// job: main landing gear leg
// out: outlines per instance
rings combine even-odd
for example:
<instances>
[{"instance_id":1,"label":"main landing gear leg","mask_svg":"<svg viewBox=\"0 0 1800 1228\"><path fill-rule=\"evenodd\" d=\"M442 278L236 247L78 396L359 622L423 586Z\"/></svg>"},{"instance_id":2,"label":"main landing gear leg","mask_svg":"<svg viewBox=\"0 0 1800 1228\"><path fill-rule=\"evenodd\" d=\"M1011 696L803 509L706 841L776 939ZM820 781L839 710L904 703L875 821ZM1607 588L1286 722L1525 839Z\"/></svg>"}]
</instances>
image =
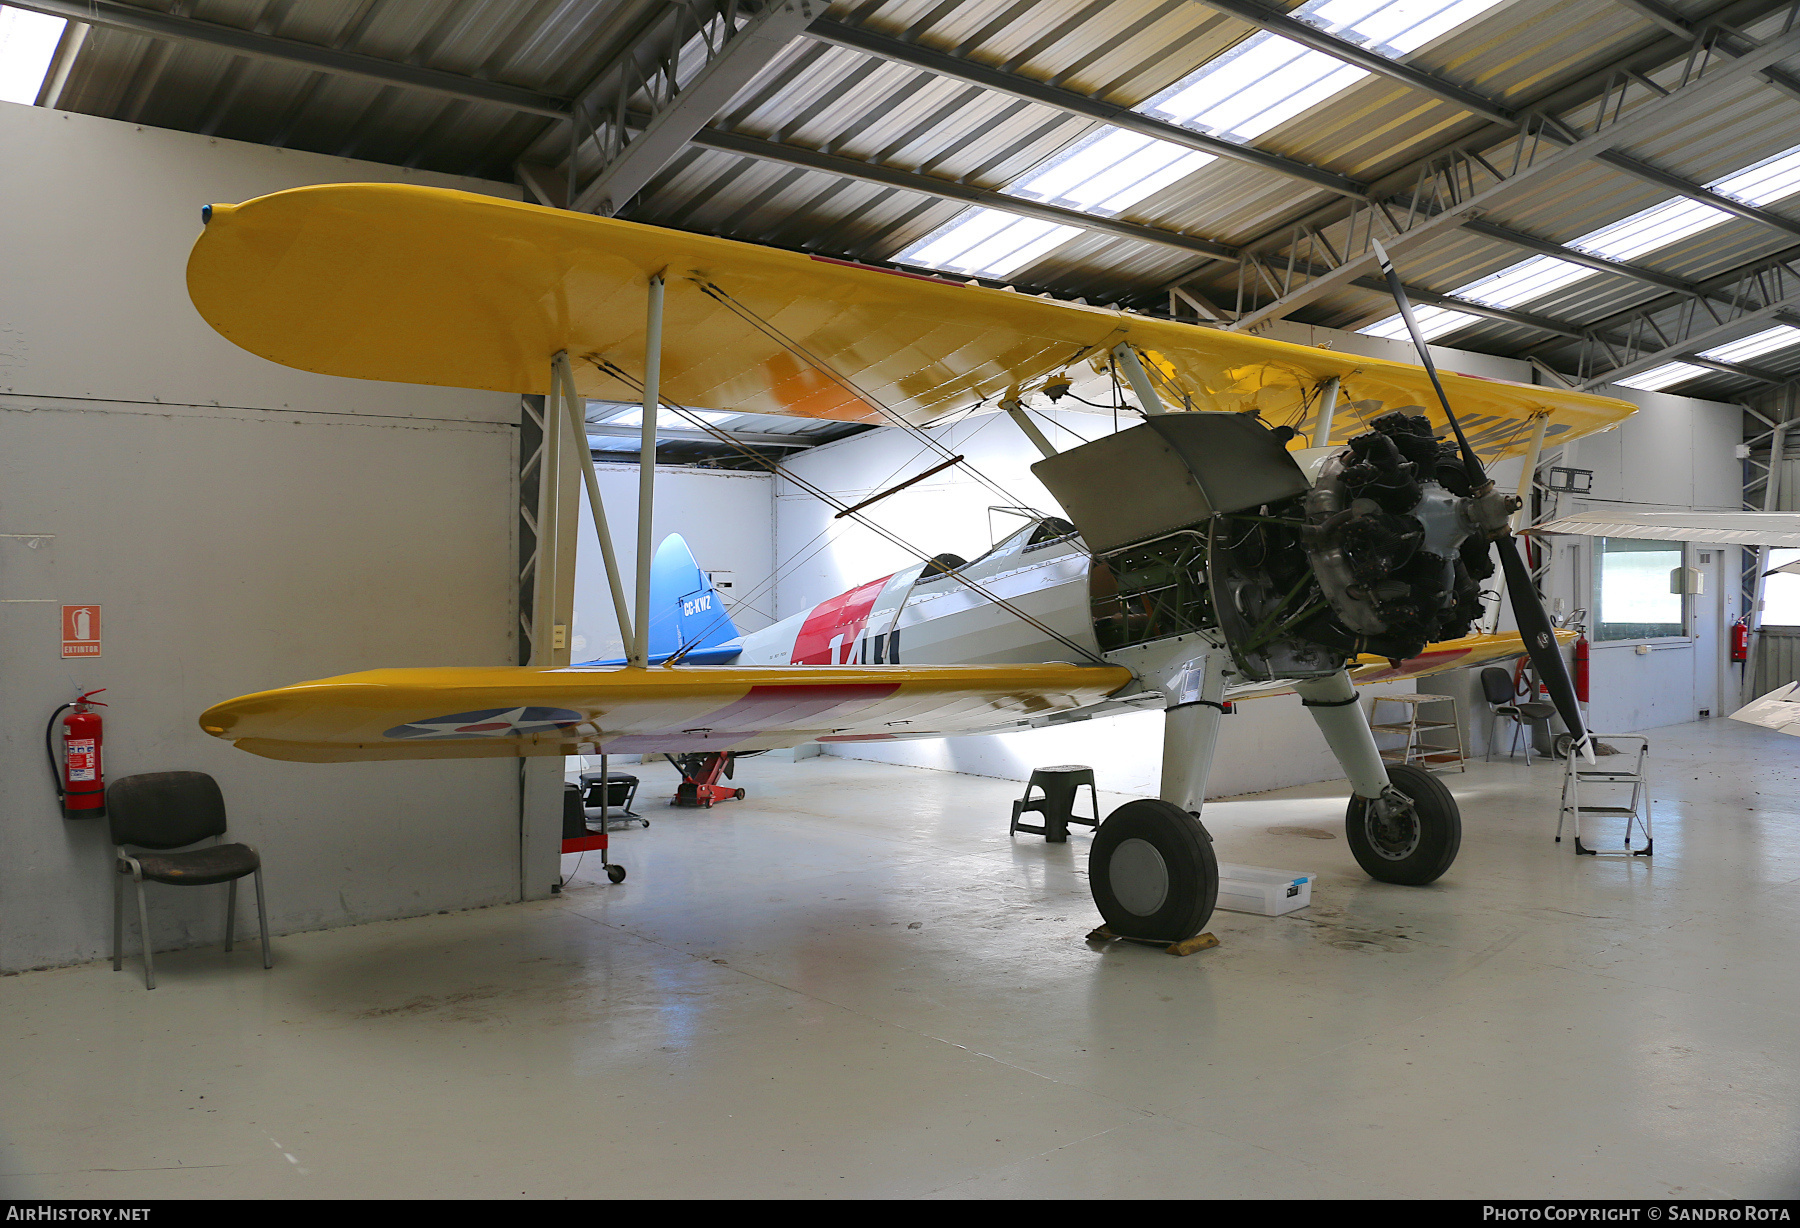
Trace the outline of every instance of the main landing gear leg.
<instances>
[{"instance_id":1,"label":"main landing gear leg","mask_svg":"<svg viewBox=\"0 0 1800 1228\"><path fill-rule=\"evenodd\" d=\"M1178 943L1201 932L1210 917L1217 898L1218 870L1211 839L1199 819L1223 708L1225 654L1214 652L1168 682L1161 798L1128 802L1107 816L1094 837L1089 860L1090 890L1108 929L1122 937Z\"/></svg>"},{"instance_id":2,"label":"main landing gear leg","mask_svg":"<svg viewBox=\"0 0 1800 1228\"><path fill-rule=\"evenodd\" d=\"M1331 677L1298 683L1296 689L1349 778L1353 793L1347 813L1346 834L1351 851L1367 874L1381 881L1424 886L1441 876L1452 864L1460 847L1460 814L1453 796L1437 777L1415 765L1385 765L1346 671Z\"/></svg>"}]
</instances>

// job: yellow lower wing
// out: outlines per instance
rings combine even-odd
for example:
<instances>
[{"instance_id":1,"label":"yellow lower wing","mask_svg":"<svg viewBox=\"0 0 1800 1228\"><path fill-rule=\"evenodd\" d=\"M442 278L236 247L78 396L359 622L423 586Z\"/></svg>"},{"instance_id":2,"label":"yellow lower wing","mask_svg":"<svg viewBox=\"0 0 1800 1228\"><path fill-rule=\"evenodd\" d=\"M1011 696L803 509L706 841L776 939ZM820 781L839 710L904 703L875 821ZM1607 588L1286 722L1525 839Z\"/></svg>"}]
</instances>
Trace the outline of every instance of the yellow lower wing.
<instances>
[{"instance_id":1,"label":"yellow lower wing","mask_svg":"<svg viewBox=\"0 0 1800 1228\"><path fill-rule=\"evenodd\" d=\"M1527 655L1523 640L1516 631L1496 634L1479 634L1429 645L1419 656L1393 664L1385 658L1365 654L1350 661L1350 677L1355 685L1423 678L1453 670L1492 664ZM1274 682L1229 689L1228 694L1233 700L1265 697L1288 693L1292 684ZM1566 647L1578 639L1579 631L1566 629L1554 632L1559 644Z\"/></svg>"},{"instance_id":2,"label":"yellow lower wing","mask_svg":"<svg viewBox=\"0 0 1800 1228\"><path fill-rule=\"evenodd\" d=\"M263 757L307 762L565 755L587 745L611 753L753 751L820 741L866 740L922 733L953 734L1094 704L1132 680L1126 668L1047 665L968 666L583 668L475 667L377 670L306 682L225 701L201 714L202 729Z\"/></svg>"}]
</instances>

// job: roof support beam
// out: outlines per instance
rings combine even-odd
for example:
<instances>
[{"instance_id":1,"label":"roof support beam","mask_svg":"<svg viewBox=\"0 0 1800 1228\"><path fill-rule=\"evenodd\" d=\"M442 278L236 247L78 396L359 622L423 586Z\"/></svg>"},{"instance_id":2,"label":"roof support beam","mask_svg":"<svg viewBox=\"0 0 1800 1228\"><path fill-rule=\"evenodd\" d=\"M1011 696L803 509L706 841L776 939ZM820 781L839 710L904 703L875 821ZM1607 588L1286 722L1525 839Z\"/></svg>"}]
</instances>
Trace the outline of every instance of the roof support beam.
<instances>
[{"instance_id":1,"label":"roof support beam","mask_svg":"<svg viewBox=\"0 0 1800 1228\"><path fill-rule=\"evenodd\" d=\"M601 139L606 163L570 193L569 209L611 215L644 188L735 95L791 41L823 7L826 0L771 0L741 21L737 3L731 1L699 11L683 5L670 6L675 19L668 32L669 50L648 73L641 69L634 47L618 58L575 104L578 139L584 126ZM633 133L623 121L626 104L636 95L656 100L648 122ZM696 40L705 59L699 71L679 83L679 55Z\"/></svg>"},{"instance_id":2,"label":"roof support beam","mask_svg":"<svg viewBox=\"0 0 1800 1228\"><path fill-rule=\"evenodd\" d=\"M1208 6L1250 23L1260 28L1442 100L1490 122L1511 125L1518 123L1520 118L1516 113L1480 95L1423 70L1390 59L1269 8L1254 0L1198 0Z\"/></svg>"},{"instance_id":3,"label":"roof support beam","mask_svg":"<svg viewBox=\"0 0 1800 1228\"><path fill-rule=\"evenodd\" d=\"M1463 229L1530 251L1659 288L1666 291L1690 295L1707 294L1698 283L1638 266L1608 259L1479 219L1468 219L1463 224Z\"/></svg>"},{"instance_id":4,"label":"roof support beam","mask_svg":"<svg viewBox=\"0 0 1800 1228\"><path fill-rule=\"evenodd\" d=\"M217 47L241 56L301 66L312 70L410 88L474 102L488 103L535 115L561 119L569 117L571 105L568 100L493 81L398 62L144 8L114 0L7 0L9 6L163 39L186 41Z\"/></svg>"},{"instance_id":5,"label":"roof support beam","mask_svg":"<svg viewBox=\"0 0 1800 1228\"><path fill-rule=\"evenodd\" d=\"M1754 309L1736 312L1721 320L1716 315L1683 309L1681 304L1658 304L1614 317L1612 321L1632 325L1626 330L1633 336L1651 335L1663 343L1654 351L1633 353L1602 375L1586 379L1582 387L1591 390L1670 362L1680 361L1720 369L1715 360L1699 360L1695 357L1705 350L1740 338L1748 332L1747 326L1772 323L1800 327L1800 273L1780 258L1762 261L1732 274L1732 280L1743 287L1740 297L1761 293L1763 305ZM1729 373L1759 378L1762 373L1735 366ZM1673 307L1677 314L1672 318L1655 319ZM1596 340L1609 340L1595 330ZM1617 356L1605 355L1616 363Z\"/></svg>"},{"instance_id":6,"label":"roof support beam","mask_svg":"<svg viewBox=\"0 0 1800 1228\"><path fill-rule=\"evenodd\" d=\"M1756 287L1760 277L1773 270L1784 269L1800 261L1800 246L1793 246L1696 283L1702 293L1716 300L1727 301L1741 311L1757 310L1763 303L1763 298L1739 298L1726 292L1737 287ZM1592 328L1606 328L1622 325L1645 314L1672 310L1680 305L1679 300L1668 295L1651 302L1622 310L1595 322Z\"/></svg>"},{"instance_id":7,"label":"roof support beam","mask_svg":"<svg viewBox=\"0 0 1800 1228\"><path fill-rule=\"evenodd\" d=\"M1505 323L1517 325L1572 339L1585 339L1587 335L1582 326L1548 317L1490 306L1406 284L1406 294L1414 301ZM1391 292L1384 279L1370 277L1356 279L1352 285L1386 295Z\"/></svg>"},{"instance_id":8,"label":"roof support beam","mask_svg":"<svg viewBox=\"0 0 1800 1228\"><path fill-rule=\"evenodd\" d=\"M1756 206L1745 204L1617 151L1607 150L1595 156L1597 160L1688 198L1794 236L1800 236L1800 223Z\"/></svg>"},{"instance_id":9,"label":"roof support beam","mask_svg":"<svg viewBox=\"0 0 1800 1228\"><path fill-rule=\"evenodd\" d=\"M823 441L818 438L799 434L733 431L720 428L722 433L734 442L761 447L809 448ZM686 428L666 428L659 423L654 430L658 441L687 442L718 444L722 442L718 437L703 431ZM641 440L641 426L624 426L589 421L584 428L588 436Z\"/></svg>"},{"instance_id":10,"label":"roof support beam","mask_svg":"<svg viewBox=\"0 0 1800 1228\"><path fill-rule=\"evenodd\" d=\"M1344 196L1361 199L1367 196L1367 185L1319 167L1142 115L1134 110L881 33L821 17L806 28L806 37L897 63L1194 150L1248 164Z\"/></svg>"},{"instance_id":11,"label":"roof support beam","mask_svg":"<svg viewBox=\"0 0 1800 1228\"><path fill-rule=\"evenodd\" d=\"M1773 385L1785 384L1790 378L1738 364L1700 357L1696 355L1684 358L1679 361L1731 375Z\"/></svg>"},{"instance_id":12,"label":"roof support beam","mask_svg":"<svg viewBox=\"0 0 1800 1228\"><path fill-rule=\"evenodd\" d=\"M1617 4L1670 32L1685 38L1693 38L1706 27L1697 27L1689 22L1678 12L1657 0L1613 0ZM1766 81L1794 97L1800 98L1800 79L1780 68L1770 67L1761 74ZM1728 30L1720 30L1718 36L1725 49L1734 54L1739 53L1752 45L1748 40Z\"/></svg>"},{"instance_id":13,"label":"roof support beam","mask_svg":"<svg viewBox=\"0 0 1800 1228\"><path fill-rule=\"evenodd\" d=\"M694 145L963 203L1207 256L1219 260L1237 260L1237 249L1202 238L1051 205L912 171L908 171L707 127L692 137Z\"/></svg>"},{"instance_id":14,"label":"roof support beam","mask_svg":"<svg viewBox=\"0 0 1800 1228\"><path fill-rule=\"evenodd\" d=\"M1800 50L1800 29L1791 29L1731 63L1724 64L1680 87L1645 101L1606 126L1557 151L1543 154L1511 175L1497 176L1481 170L1491 186L1465 193L1438 211L1397 222L1385 212L1382 219L1370 218L1363 233L1370 234L1377 221L1399 232L1384 240L1390 251L1412 249L1451 230L1518 190L1544 181L1641 134L1688 120L1713 105L1718 97L1758 74L1765 67ZM1240 331L1279 317L1370 272L1376 264L1372 251L1365 247L1362 251L1344 253L1345 259L1324 276L1312 278L1268 303L1244 313L1232 327ZM1461 173L1460 163L1442 168L1451 174ZM1296 230L1292 243L1300 244L1304 225ZM1520 133L1518 140L1531 140L1530 134Z\"/></svg>"}]
</instances>

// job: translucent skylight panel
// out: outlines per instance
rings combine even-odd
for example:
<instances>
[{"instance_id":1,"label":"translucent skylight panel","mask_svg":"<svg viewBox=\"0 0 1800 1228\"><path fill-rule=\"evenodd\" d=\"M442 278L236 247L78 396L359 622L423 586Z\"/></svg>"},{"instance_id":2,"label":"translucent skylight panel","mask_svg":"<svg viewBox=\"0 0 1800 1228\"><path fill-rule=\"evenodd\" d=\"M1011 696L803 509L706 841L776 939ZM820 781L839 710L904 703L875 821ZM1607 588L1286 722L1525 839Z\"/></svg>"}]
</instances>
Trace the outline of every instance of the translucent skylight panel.
<instances>
[{"instance_id":1,"label":"translucent skylight panel","mask_svg":"<svg viewBox=\"0 0 1800 1228\"><path fill-rule=\"evenodd\" d=\"M1245 143L1369 76L1366 71L1273 34L1259 33L1166 92L1137 108L1142 113Z\"/></svg>"},{"instance_id":2,"label":"translucent skylight panel","mask_svg":"<svg viewBox=\"0 0 1800 1228\"><path fill-rule=\"evenodd\" d=\"M1504 308L1545 296L1590 274L1591 270L1581 265L1549 256L1537 256L1509 267L1458 289L1455 295L1492 306Z\"/></svg>"},{"instance_id":3,"label":"translucent skylight panel","mask_svg":"<svg viewBox=\"0 0 1800 1228\"><path fill-rule=\"evenodd\" d=\"M44 15L7 6L0 6L0 100L30 105L35 103L66 24L63 18Z\"/></svg>"},{"instance_id":4,"label":"translucent skylight panel","mask_svg":"<svg viewBox=\"0 0 1800 1228\"><path fill-rule=\"evenodd\" d=\"M1619 261L1629 261L1731 219L1732 215L1701 202L1677 197L1571 241L1570 246Z\"/></svg>"},{"instance_id":5,"label":"translucent skylight panel","mask_svg":"<svg viewBox=\"0 0 1800 1228\"><path fill-rule=\"evenodd\" d=\"M710 424L715 424L740 415L728 412L688 410L684 416L666 407L659 407L656 424L658 429L694 429L691 417ZM643 420L642 406L627 411L607 421L608 426L641 427Z\"/></svg>"},{"instance_id":6,"label":"translucent skylight panel","mask_svg":"<svg viewBox=\"0 0 1800 1228\"><path fill-rule=\"evenodd\" d=\"M967 251L952 268L969 273L1001 277L1025 266L1046 252L1081 232L1077 227L1008 215L1011 223L981 244Z\"/></svg>"},{"instance_id":7,"label":"translucent skylight panel","mask_svg":"<svg viewBox=\"0 0 1800 1228\"><path fill-rule=\"evenodd\" d=\"M1245 143L1338 94L1370 75L1364 70L1271 33L1260 31L1136 108L1140 113ZM1214 161L1212 155L1105 126L1069 147L1048 163L1007 186L1006 192L1096 214L1115 215ZM1000 211L972 208L898 254L900 261L977 275L1003 276L1024 267L1076 233L1078 228L1022 219L1005 222L989 216ZM1292 15L1388 55L1404 55L1505 0L1311 0Z\"/></svg>"},{"instance_id":8,"label":"translucent skylight panel","mask_svg":"<svg viewBox=\"0 0 1800 1228\"><path fill-rule=\"evenodd\" d=\"M1018 219L1017 215L997 210L977 207L965 211L901 253L899 259L934 267L957 267L957 262L962 255Z\"/></svg>"},{"instance_id":9,"label":"translucent skylight panel","mask_svg":"<svg viewBox=\"0 0 1800 1228\"><path fill-rule=\"evenodd\" d=\"M1774 156L1750 167L1707 185L1719 193L1759 206L1772 204L1800 191L1800 147Z\"/></svg>"},{"instance_id":10,"label":"translucent skylight panel","mask_svg":"<svg viewBox=\"0 0 1800 1228\"><path fill-rule=\"evenodd\" d=\"M1005 191L1094 213L1115 213L1214 160L1214 156L1109 127L1081 140L1047 166L1010 185Z\"/></svg>"},{"instance_id":11,"label":"translucent skylight panel","mask_svg":"<svg viewBox=\"0 0 1800 1228\"><path fill-rule=\"evenodd\" d=\"M1732 219L1734 215L1699 201L1680 197L1658 204L1570 241L1567 246L1623 262L1631 261ZM1449 293L1498 307L1513 307L1542 297L1592 274L1582 266L1542 256L1517 263L1485 278L1454 289ZM1755 204L1768 204L1800 191L1800 146L1705 185L1712 189ZM1360 332L1387 337L1389 328L1404 330L1397 316L1391 316Z\"/></svg>"},{"instance_id":12,"label":"translucent skylight panel","mask_svg":"<svg viewBox=\"0 0 1800 1228\"><path fill-rule=\"evenodd\" d=\"M1800 343L1800 328L1780 325L1739 340L1701 352L1703 357L1725 362L1741 362Z\"/></svg>"},{"instance_id":13,"label":"translucent skylight panel","mask_svg":"<svg viewBox=\"0 0 1800 1228\"><path fill-rule=\"evenodd\" d=\"M1505 0L1327 0L1323 3L1308 4L1293 14L1297 18L1360 43L1391 58L1408 53L1497 6Z\"/></svg>"},{"instance_id":14,"label":"translucent skylight panel","mask_svg":"<svg viewBox=\"0 0 1800 1228\"><path fill-rule=\"evenodd\" d=\"M1663 365L1630 377L1615 381L1618 385L1643 390L1655 391L1710 373L1707 369L1686 363L1676 362Z\"/></svg>"},{"instance_id":15,"label":"translucent skylight panel","mask_svg":"<svg viewBox=\"0 0 1800 1228\"><path fill-rule=\"evenodd\" d=\"M1443 334L1480 322L1482 317L1439 307L1426 305L1414 307L1414 316L1424 337L1429 340ZM1398 314L1360 331L1364 334L1395 340L1411 340L1404 321Z\"/></svg>"}]
</instances>

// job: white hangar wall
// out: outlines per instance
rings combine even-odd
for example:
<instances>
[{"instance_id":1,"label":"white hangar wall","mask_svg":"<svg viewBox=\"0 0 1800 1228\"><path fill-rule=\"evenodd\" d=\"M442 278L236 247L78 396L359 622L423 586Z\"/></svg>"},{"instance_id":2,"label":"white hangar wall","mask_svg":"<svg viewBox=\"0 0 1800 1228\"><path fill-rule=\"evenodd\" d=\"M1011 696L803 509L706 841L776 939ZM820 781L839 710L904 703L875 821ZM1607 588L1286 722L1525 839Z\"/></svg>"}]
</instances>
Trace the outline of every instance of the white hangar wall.
<instances>
[{"instance_id":1,"label":"white hangar wall","mask_svg":"<svg viewBox=\"0 0 1800 1228\"><path fill-rule=\"evenodd\" d=\"M1622 427L1580 447L1578 465L1596 470L1595 498L1636 500L1666 507L1736 507L1738 471L1732 448L1738 437L1738 408L1705 401L1620 390L1646 409ZM1039 455L1003 414L985 414L930 432L950 453L964 454L1006 493L998 495L958 468L900 492L869 509L868 516L926 552L951 551L972 559L1020 522L990 508L1013 501L1053 512L1057 505L1028 470ZM1062 762L1091 763L1104 790L1154 794L1160 770L1161 717L1151 712L1020 734L832 747L828 753L1023 781L1033 767ZM776 616L782 617L916 560L868 530L842 519L784 480L775 491ZM1620 731L1694 719L1698 707L1688 697L1716 686L1721 675L1707 640L1638 656L1631 646L1595 648L1591 718L1596 728ZM1296 697L1247 701L1224 723L1210 792L1222 796L1335 778L1341 773ZM941 455L900 429L883 429L811 450L786 463L799 474L853 503L937 462ZM1457 696L1469 754L1486 751L1487 711L1474 671L1458 671L1415 685L1363 689L1365 695L1420 689ZM1279 339L1410 362L1410 346L1352 333L1282 322L1267 333ZM1531 384L1533 372L1526 362L1433 347L1443 368ZM1056 447L1065 448L1112 429L1106 415L1053 410L1040 415ZM1590 605L1574 562L1586 544L1560 538L1549 590L1573 607ZM1519 462L1496 465L1494 475L1504 488L1517 488ZM1735 576L1735 563L1714 555L1722 576ZM1725 587L1709 579L1709 594Z\"/></svg>"},{"instance_id":2,"label":"white hangar wall","mask_svg":"<svg viewBox=\"0 0 1800 1228\"><path fill-rule=\"evenodd\" d=\"M1563 510L1741 510L1742 464L1733 453L1742 436L1742 411L1738 406L1615 387L1608 391L1641 406L1619 429L1576 442L1571 466L1594 471L1593 488L1588 497L1565 496ZM1727 663L1727 627L1742 611L1739 584L1740 550L1736 547L1689 546L1686 562L1703 573L1705 592L1690 599L1689 636L1644 643L1594 641L1590 656L1590 724L1599 732L1622 732L1696 720L1702 709L1719 718L1737 706L1737 671ZM1595 614L1594 538L1555 538L1549 592Z\"/></svg>"},{"instance_id":3,"label":"white hangar wall","mask_svg":"<svg viewBox=\"0 0 1800 1228\"><path fill-rule=\"evenodd\" d=\"M110 851L104 823L59 818L41 740L50 711L82 688L104 687L108 778L149 770L200 769L220 779L235 835L264 855L272 926L277 933L519 899L520 800L514 762L309 765L259 759L201 733L195 718L210 702L291 682L380 666L511 663L515 642L516 396L336 379L282 368L239 350L210 330L187 301L183 272L202 206L325 181L407 181L511 195L496 185L0 103L0 218L0 534L54 534L44 549L0 539L0 705L6 732L0 756L0 971L71 962L104 955L110 939ZM151 887L154 936L162 947L219 941L223 890ZM64 662L59 655L59 603L103 606L102 658Z\"/></svg>"}]
</instances>

